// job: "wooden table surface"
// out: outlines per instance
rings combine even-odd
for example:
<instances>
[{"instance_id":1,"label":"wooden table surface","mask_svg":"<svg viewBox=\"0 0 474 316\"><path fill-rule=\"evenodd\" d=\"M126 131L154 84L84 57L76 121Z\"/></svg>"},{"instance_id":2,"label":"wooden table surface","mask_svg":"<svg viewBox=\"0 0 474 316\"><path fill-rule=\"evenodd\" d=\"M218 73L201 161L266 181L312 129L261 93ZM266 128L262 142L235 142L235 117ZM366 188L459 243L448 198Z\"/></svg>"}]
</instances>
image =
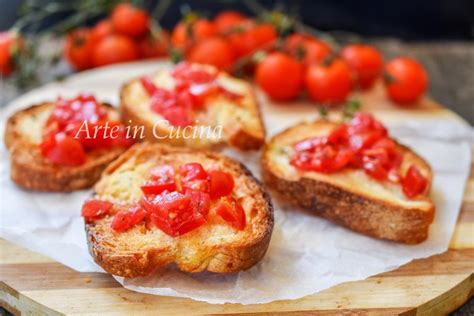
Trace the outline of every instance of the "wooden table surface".
<instances>
[{"instance_id":1,"label":"wooden table surface","mask_svg":"<svg viewBox=\"0 0 474 316\"><path fill-rule=\"evenodd\" d=\"M448 251L428 258L415 260L395 270L377 275L360 281L344 283L301 299L276 301L267 304L249 305L232 304L214 305L189 299L148 295L131 291L123 288L109 274L95 273L79 273L50 259L17 246L0 238L0 305L15 314L26 312L37 314L158 314L188 315L193 314L238 314L242 313L287 314L337 315L346 312L352 314L381 314L436 315L448 313L459 307L474 294L474 164L472 166L455 232ZM364 108L376 112L377 116L420 117L430 117L448 120L460 120L457 116L426 97L417 110L401 110L382 102L371 102L378 105ZM370 104L370 100L363 101Z\"/></svg>"}]
</instances>

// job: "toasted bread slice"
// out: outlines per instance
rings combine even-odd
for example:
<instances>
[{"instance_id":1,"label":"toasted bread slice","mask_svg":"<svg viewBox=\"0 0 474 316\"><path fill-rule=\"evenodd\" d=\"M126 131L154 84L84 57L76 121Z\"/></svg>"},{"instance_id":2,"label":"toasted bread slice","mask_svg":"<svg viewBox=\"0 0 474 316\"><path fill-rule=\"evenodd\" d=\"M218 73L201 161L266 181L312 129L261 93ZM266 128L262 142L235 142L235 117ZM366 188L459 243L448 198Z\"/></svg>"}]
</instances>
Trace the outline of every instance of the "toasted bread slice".
<instances>
[{"instance_id":1,"label":"toasted bread slice","mask_svg":"<svg viewBox=\"0 0 474 316\"><path fill-rule=\"evenodd\" d=\"M244 96L238 103L221 94L207 99L203 110L196 112L196 126L210 127L204 130L198 128L196 132L189 129L179 129L168 124L162 116L151 110L150 106L149 97L138 79L131 80L122 87L120 94L122 121L126 124L137 127L144 126L144 136L149 141L166 143L172 145L184 146L203 149L208 148L219 147L226 144L244 150L259 149L265 143L265 131L256 97L250 84L242 80L235 78L224 72L220 72L216 80L223 87L228 91ZM162 70L152 76L154 83L159 87L166 89L173 89L175 82L169 70ZM192 67L215 70L212 66L193 64ZM218 126L222 126L222 133L219 132ZM192 137L193 132L198 135L198 137Z\"/></svg>"},{"instance_id":2,"label":"toasted bread slice","mask_svg":"<svg viewBox=\"0 0 474 316\"><path fill-rule=\"evenodd\" d=\"M262 159L262 171L265 182L290 203L312 211L316 214L361 233L378 238L413 244L421 242L427 238L429 226L433 219L435 206L427 196L430 184L425 193L413 199L409 199L403 195L401 186L387 181L379 182L368 176L363 171L349 168L331 174L301 171L291 165L290 160L293 153L292 145L299 140L315 136L326 136L337 124L325 121L319 121L312 123L303 123L289 128L277 135L266 145ZM404 161L400 169L403 175L411 164L415 164L431 185L432 177L432 172L430 167L422 158L405 146L397 144L399 151L403 153Z\"/></svg>"},{"instance_id":3,"label":"toasted bread slice","mask_svg":"<svg viewBox=\"0 0 474 316\"><path fill-rule=\"evenodd\" d=\"M55 106L55 102L45 102L19 111L12 115L8 120L6 124L4 139L6 146L10 150L11 179L20 186L29 189L41 191L67 192L90 187L99 179L101 173L109 163L119 156L125 149L116 147L107 149L90 151L86 153L86 162L79 166L72 166L54 165L41 155L39 148L42 138L44 126ZM102 104L108 109L110 120L119 120L119 115L110 105Z\"/></svg>"},{"instance_id":4,"label":"toasted bread slice","mask_svg":"<svg viewBox=\"0 0 474 316\"><path fill-rule=\"evenodd\" d=\"M90 251L97 263L112 274L127 277L145 276L157 268L173 263L182 271L191 272L208 271L218 273L228 273L247 269L256 264L264 255L268 246L273 226L273 209L269 196L260 184L243 165L219 154L157 144L144 143L135 145L109 166L104 172L101 179L95 186L96 198L116 203L127 205L137 201L142 197L141 185L148 175L151 168L160 164L178 165L189 162L200 162L205 168L216 167L233 175L235 183L233 194L242 206L246 215L246 225L243 231L236 230L226 223L212 211L208 214L207 223L190 232L174 238L167 235L153 225L146 228L144 224L135 226L124 232L116 232L110 226L113 219L111 216L86 224L87 237Z\"/></svg>"}]
</instances>

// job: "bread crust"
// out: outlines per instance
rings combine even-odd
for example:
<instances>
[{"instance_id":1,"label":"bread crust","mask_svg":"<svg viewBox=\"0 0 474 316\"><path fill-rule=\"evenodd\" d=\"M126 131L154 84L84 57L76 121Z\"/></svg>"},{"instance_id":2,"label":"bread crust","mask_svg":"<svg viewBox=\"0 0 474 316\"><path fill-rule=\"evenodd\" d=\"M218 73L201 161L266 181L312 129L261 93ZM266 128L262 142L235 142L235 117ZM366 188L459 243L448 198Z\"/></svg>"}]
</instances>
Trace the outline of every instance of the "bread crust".
<instances>
[{"instance_id":1,"label":"bread crust","mask_svg":"<svg viewBox=\"0 0 474 316\"><path fill-rule=\"evenodd\" d=\"M171 138L166 136L170 135L167 127L157 124L138 114L133 104L126 103L126 96L131 90L131 86L137 79L133 79L122 85L120 92L120 105L122 120L126 125L137 127L144 126L144 139L151 142L163 143L175 146L185 146L203 149L214 149L222 147L223 143L213 143L204 147L201 143L196 145L187 141L178 135ZM251 91L251 95L255 108L256 115L258 116L259 128L262 132L262 134L249 129L231 118L227 124L231 125L233 124L238 125L238 128L233 128L231 132L227 135L227 139L223 141L233 147L243 150L259 150L265 143L265 129L261 114L260 106L258 102L254 91Z\"/></svg>"},{"instance_id":2,"label":"bread crust","mask_svg":"<svg viewBox=\"0 0 474 316\"><path fill-rule=\"evenodd\" d=\"M10 177L16 184L27 189L51 192L69 192L90 187L99 179L101 173L109 163L119 156L125 149L116 147L108 149L96 150L86 153L86 162L79 166L68 166L54 165L41 155L38 145L28 139L27 135L23 135L18 127L19 122L27 116L36 115L52 106L53 102L44 102L19 111L12 115L6 123L4 139L6 147L10 152ZM110 111L115 111L110 104L102 104L108 107Z\"/></svg>"},{"instance_id":3,"label":"bread crust","mask_svg":"<svg viewBox=\"0 0 474 316\"><path fill-rule=\"evenodd\" d=\"M249 194L249 198L255 199L255 211L257 215L248 222L245 229L245 238L223 242L219 244L208 244L199 240L192 244L195 248L192 252L194 257L190 257L180 252L180 239L197 238L192 236L196 231L174 238L171 246L157 244L152 247L138 250L127 248L127 251L117 251L115 243L116 234L124 234L115 232L107 225L101 225L100 221L85 224L89 250L97 263L108 272L112 274L130 278L134 277L145 276L157 269L174 263L180 270L193 273L207 271L215 273L229 273L241 271L250 268L263 258L269 245L274 222L273 213L273 207L270 197L262 185L250 172L244 165L224 156L212 152L191 150L186 148L172 147L159 144L142 143L135 145L110 165L103 173L103 178L111 174L131 158L139 156L147 152L152 152L158 156L167 155L179 155L183 153L191 153L196 156L205 157L205 159L218 160L225 166L227 171L238 173L240 177L245 177L245 183L252 190ZM137 228L138 232L145 227Z\"/></svg>"},{"instance_id":4,"label":"bread crust","mask_svg":"<svg viewBox=\"0 0 474 316\"><path fill-rule=\"evenodd\" d=\"M410 244L417 244L427 239L429 227L433 220L435 209L434 205L426 195L418 198L430 204L426 210L414 207L407 207L382 198L378 198L340 187L334 184L303 175L297 179L288 179L275 171L269 156L269 149L276 140L290 130L298 127L298 125L289 128L274 137L265 147L261 163L264 182L272 189L287 203L306 209L317 215L358 232L372 237ZM428 180L431 185L432 174L431 169L423 159L412 152L421 161L428 172ZM398 144L404 150L411 151L409 148Z\"/></svg>"}]
</instances>

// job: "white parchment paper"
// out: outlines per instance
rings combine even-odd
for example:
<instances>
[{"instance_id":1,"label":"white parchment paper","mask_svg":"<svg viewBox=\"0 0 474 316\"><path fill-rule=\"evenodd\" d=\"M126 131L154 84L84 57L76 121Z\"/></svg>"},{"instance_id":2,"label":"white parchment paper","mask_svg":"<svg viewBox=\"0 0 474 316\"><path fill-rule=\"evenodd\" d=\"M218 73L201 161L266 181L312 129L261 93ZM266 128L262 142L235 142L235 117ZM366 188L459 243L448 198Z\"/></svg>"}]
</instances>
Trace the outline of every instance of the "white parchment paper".
<instances>
[{"instance_id":1,"label":"white parchment paper","mask_svg":"<svg viewBox=\"0 0 474 316\"><path fill-rule=\"evenodd\" d=\"M375 274L394 269L416 258L426 257L445 251L448 247L458 216L471 159L470 154L473 132L471 127L459 120L442 121L433 119L391 122L382 112L379 117L389 126L391 133L403 143L413 148L430 163L434 171L432 196L437 208L434 221L431 226L428 240L418 245L412 246L377 240L355 233L314 216L307 212L286 206L274 199L275 211L275 225L269 249L264 259L249 271L224 276L207 273L197 274L187 274L170 267L145 278L127 279L116 277L119 282L131 290L159 295L187 297L212 303L224 303L229 302L247 304L263 303L275 300L300 298L343 282L359 280ZM84 272L103 272L89 255L80 211L82 202L92 193L88 190L66 194L34 192L23 190L14 185L9 178L9 162L7 150L1 144L0 155L0 185L1 202L0 237L50 257L76 270ZM54 99L57 94L68 96L81 91L95 92L100 98L113 103L117 101L118 88L125 79L168 65L142 63L109 67L80 74L60 84L51 84L21 97L2 110L0 118L0 128L3 134L5 119L15 110L46 99ZM312 108L298 105L285 107L271 104L261 95L266 127L271 135L296 122L314 118L316 111ZM246 154L226 149L227 154L245 163L259 178L259 153Z\"/></svg>"}]
</instances>

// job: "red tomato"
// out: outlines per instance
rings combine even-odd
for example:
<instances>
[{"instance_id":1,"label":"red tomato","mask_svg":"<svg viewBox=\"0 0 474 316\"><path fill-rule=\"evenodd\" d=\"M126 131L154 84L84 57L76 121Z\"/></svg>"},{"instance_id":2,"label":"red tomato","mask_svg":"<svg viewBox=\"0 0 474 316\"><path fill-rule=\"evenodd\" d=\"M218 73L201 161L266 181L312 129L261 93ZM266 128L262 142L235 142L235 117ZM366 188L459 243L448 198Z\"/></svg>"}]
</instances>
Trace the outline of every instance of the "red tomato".
<instances>
[{"instance_id":1,"label":"red tomato","mask_svg":"<svg viewBox=\"0 0 474 316\"><path fill-rule=\"evenodd\" d=\"M285 54L279 52L275 52L267 55L257 66L255 77L256 83L273 99L281 101L293 99L298 95L301 90L301 82L302 84L303 73L301 65L292 58Z\"/></svg>"},{"instance_id":2,"label":"red tomato","mask_svg":"<svg viewBox=\"0 0 474 316\"><path fill-rule=\"evenodd\" d=\"M169 45L169 41L168 34L164 31L157 34L150 33L139 39L137 44L139 52L140 58L154 58L166 56L168 53Z\"/></svg>"},{"instance_id":3,"label":"red tomato","mask_svg":"<svg viewBox=\"0 0 474 316\"><path fill-rule=\"evenodd\" d=\"M82 216L88 221L101 218L108 214L108 213L113 206L114 205L110 202L96 199L90 199L85 201L82 207Z\"/></svg>"},{"instance_id":4,"label":"red tomato","mask_svg":"<svg viewBox=\"0 0 474 316\"><path fill-rule=\"evenodd\" d=\"M200 163L185 163L180 166L179 169L181 175L182 181L186 181L199 180L207 179L208 175L204 168L203 167Z\"/></svg>"},{"instance_id":5,"label":"red tomato","mask_svg":"<svg viewBox=\"0 0 474 316\"><path fill-rule=\"evenodd\" d=\"M264 48L274 43L277 38L278 35L276 29L271 24L267 23L261 23L263 24L258 24L253 31L253 35L255 38L256 45L255 49Z\"/></svg>"},{"instance_id":6,"label":"red tomato","mask_svg":"<svg viewBox=\"0 0 474 316\"><path fill-rule=\"evenodd\" d=\"M176 126L182 126L182 127L191 125L193 123L192 118L192 114L188 109L181 107L170 107L172 108L165 109L160 113L171 125Z\"/></svg>"},{"instance_id":7,"label":"red tomato","mask_svg":"<svg viewBox=\"0 0 474 316\"><path fill-rule=\"evenodd\" d=\"M352 80L350 68L343 60L336 58L329 65L323 64L319 64L311 65L307 70L305 78L305 85L310 97L316 102L328 104L336 104L344 102L352 89Z\"/></svg>"},{"instance_id":8,"label":"red tomato","mask_svg":"<svg viewBox=\"0 0 474 316\"><path fill-rule=\"evenodd\" d=\"M428 83L428 77L423 66L413 59L406 57L398 57L388 62L385 66L385 85L386 91L391 100L403 104L412 103L418 100L426 90Z\"/></svg>"},{"instance_id":9,"label":"red tomato","mask_svg":"<svg viewBox=\"0 0 474 316\"><path fill-rule=\"evenodd\" d=\"M138 56L135 44L131 39L125 36L121 35L112 35L103 39L95 48L93 52L93 60L95 66L100 66L117 63L129 61L136 59Z\"/></svg>"},{"instance_id":10,"label":"red tomato","mask_svg":"<svg viewBox=\"0 0 474 316\"><path fill-rule=\"evenodd\" d=\"M79 141L83 146L85 150L90 150L108 148L112 147L115 144L114 139L117 137L116 132L112 132L112 130L116 130L120 128L120 122L116 121L100 121L96 123L88 122L84 126L83 121L78 123L72 124L71 129L67 128L66 131L70 135Z\"/></svg>"},{"instance_id":11,"label":"red tomato","mask_svg":"<svg viewBox=\"0 0 474 316\"><path fill-rule=\"evenodd\" d=\"M189 194L184 195L175 191L175 192L159 195L152 199L143 198L141 202L143 207L149 212L151 213L151 220L158 228L167 234L174 237L184 234L204 224L206 221L203 215L198 208L202 205L200 200L192 201L191 198L195 198L196 196Z\"/></svg>"},{"instance_id":12,"label":"red tomato","mask_svg":"<svg viewBox=\"0 0 474 316\"><path fill-rule=\"evenodd\" d=\"M256 24L253 20L247 19L241 23L236 31L231 33L228 37L230 43L234 50L234 54L238 57L248 56L260 49L269 49L273 45L277 38L277 33L274 27L270 24L266 23L260 24Z\"/></svg>"},{"instance_id":13,"label":"red tomato","mask_svg":"<svg viewBox=\"0 0 474 316\"><path fill-rule=\"evenodd\" d=\"M238 27L240 23L246 19L246 17L240 13L236 11L233 11L230 10L226 11L222 11L214 18L214 22L217 32L221 34L225 34L232 30L233 28Z\"/></svg>"},{"instance_id":14,"label":"red tomato","mask_svg":"<svg viewBox=\"0 0 474 316\"><path fill-rule=\"evenodd\" d=\"M202 215L205 216L207 215L210 209L210 195L200 190L188 189L190 188L186 189L186 195L190 197L191 201L191 207Z\"/></svg>"},{"instance_id":15,"label":"red tomato","mask_svg":"<svg viewBox=\"0 0 474 316\"><path fill-rule=\"evenodd\" d=\"M136 37L142 35L148 31L150 20L150 18L147 12L132 5L127 3L121 3L116 6L112 12L111 17L112 23L115 30L119 33L127 36Z\"/></svg>"},{"instance_id":16,"label":"red tomato","mask_svg":"<svg viewBox=\"0 0 474 316\"><path fill-rule=\"evenodd\" d=\"M146 194L148 195L153 194L160 194L165 191L169 191L169 192L173 191L177 188L176 187L174 179L159 179L155 180L151 180L147 181L141 186L141 190Z\"/></svg>"},{"instance_id":17,"label":"red tomato","mask_svg":"<svg viewBox=\"0 0 474 316\"><path fill-rule=\"evenodd\" d=\"M232 193L234 186L234 180L231 174L219 170L215 170L210 172L210 196L213 200L221 197L226 196Z\"/></svg>"},{"instance_id":18,"label":"red tomato","mask_svg":"<svg viewBox=\"0 0 474 316\"><path fill-rule=\"evenodd\" d=\"M383 58L380 52L375 47L363 44L352 44L347 46L343 49L341 54L343 59L347 62L354 72L358 86L363 89L367 89L371 87L375 81L381 74L383 65Z\"/></svg>"},{"instance_id":19,"label":"red tomato","mask_svg":"<svg viewBox=\"0 0 474 316\"><path fill-rule=\"evenodd\" d=\"M103 39L108 36L113 34L114 32L113 26L111 20L109 19L104 19L100 21L92 28L91 33L91 41L96 45Z\"/></svg>"},{"instance_id":20,"label":"red tomato","mask_svg":"<svg viewBox=\"0 0 474 316\"><path fill-rule=\"evenodd\" d=\"M205 64L209 64L214 66L221 70L225 70L232 66L234 59L232 48L228 42L221 38L216 37L203 40L199 42L191 49L187 59L191 62Z\"/></svg>"},{"instance_id":21,"label":"red tomato","mask_svg":"<svg viewBox=\"0 0 474 316\"><path fill-rule=\"evenodd\" d=\"M223 198L219 201L215 207L216 214L220 216L233 227L238 230L243 230L246 224L246 220L245 213L242 207L232 198L228 197L229 198Z\"/></svg>"},{"instance_id":22,"label":"red tomato","mask_svg":"<svg viewBox=\"0 0 474 316\"><path fill-rule=\"evenodd\" d=\"M41 154L48 159L51 163L56 164L64 165L75 166L83 164L86 160L86 156L83 147L80 142L72 137L65 134L66 133L60 133L54 134L46 137L40 145Z\"/></svg>"},{"instance_id":23,"label":"red tomato","mask_svg":"<svg viewBox=\"0 0 474 316\"><path fill-rule=\"evenodd\" d=\"M284 44L284 48L286 52L287 52L297 60L301 60L304 65L308 66L315 63L320 63L326 57L331 53L331 49L329 45L324 42L320 40L305 34L298 33L294 33L286 38Z\"/></svg>"},{"instance_id":24,"label":"red tomato","mask_svg":"<svg viewBox=\"0 0 474 316\"><path fill-rule=\"evenodd\" d=\"M66 36L64 49L64 53L65 57L70 64L77 70L83 70L89 68L93 66L92 59L92 55L94 47L91 37L91 33L89 29L85 28L80 28L73 31Z\"/></svg>"},{"instance_id":25,"label":"red tomato","mask_svg":"<svg viewBox=\"0 0 474 316\"><path fill-rule=\"evenodd\" d=\"M131 210L127 211L121 211L115 214L114 218L111 224L111 228L118 232L123 232L131 228L141 222L147 217L147 213L144 209L139 206L134 206Z\"/></svg>"},{"instance_id":26,"label":"red tomato","mask_svg":"<svg viewBox=\"0 0 474 316\"><path fill-rule=\"evenodd\" d=\"M0 74L4 76L8 76L13 70L14 66L12 62L12 57L15 52L20 49L21 43L21 39L20 34L8 31L3 31L5 32L0 32Z\"/></svg>"},{"instance_id":27,"label":"red tomato","mask_svg":"<svg viewBox=\"0 0 474 316\"><path fill-rule=\"evenodd\" d=\"M428 185L428 180L424 177L416 166L412 165L408 170L405 176L402 180L402 186L404 194L408 197L411 198L423 193L426 189Z\"/></svg>"},{"instance_id":28,"label":"red tomato","mask_svg":"<svg viewBox=\"0 0 474 316\"><path fill-rule=\"evenodd\" d=\"M184 50L188 49L191 45L200 41L206 38L214 36L216 32L214 25L209 20L205 19L199 19L192 22L187 23L181 22L176 25L171 35L171 41L174 46L179 49Z\"/></svg>"}]
</instances>

